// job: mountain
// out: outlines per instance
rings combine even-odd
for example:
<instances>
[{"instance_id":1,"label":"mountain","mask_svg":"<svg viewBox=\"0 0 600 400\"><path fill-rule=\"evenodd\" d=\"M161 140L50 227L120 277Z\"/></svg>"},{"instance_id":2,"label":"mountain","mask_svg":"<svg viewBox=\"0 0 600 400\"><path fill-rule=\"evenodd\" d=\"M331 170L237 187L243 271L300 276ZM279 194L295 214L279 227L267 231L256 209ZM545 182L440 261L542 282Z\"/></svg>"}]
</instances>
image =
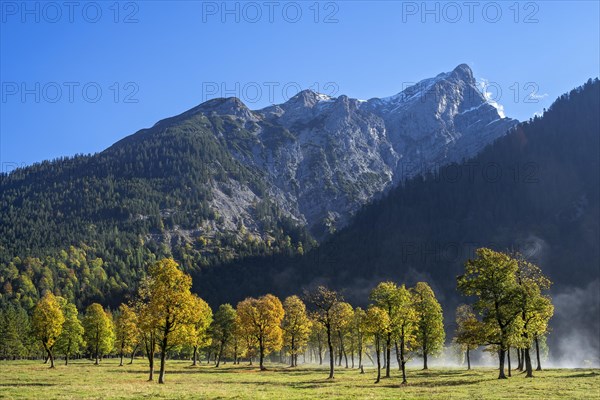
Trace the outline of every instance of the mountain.
<instances>
[{"instance_id":1,"label":"mountain","mask_svg":"<svg viewBox=\"0 0 600 400\"><path fill-rule=\"evenodd\" d=\"M45 286L65 285L83 301L88 298L117 297L131 290L147 263L160 256L174 256L190 271L245 257L278 254L301 254L346 225L359 208L382 196L408 178L472 156L518 123L500 114L478 90L471 69L463 64L451 71L417 83L390 97L360 100L345 96L333 97L305 90L283 103L252 111L236 98L218 98L203 103L179 115L164 120L123 139L100 153L42 162L0 176L0 267L11 276L33 269L30 280ZM82 283L80 265L83 259L98 264L86 283ZM65 277L57 276L55 262L65 264ZM11 293L30 285L11 281Z\"/></svg>"},{"instance_id":2,"label":"mountain","mask_svg":"<svg viewBox=\"0 0 600 400\"><path fill-rule=\"evenodd\" d=\"M407 180L359 211L348 225L316 248L301 256L245 259L214 270L199 271L195 280L196 289L216 304L237 301L246 296L269 292L282 296L322 283L343 291L347 299L356 305L363 305L375 283L388 279L411 285L420 280L426 280L432 285L444 307L447 326L453 325L455 305L466 300L456 293L456 277L464 271L464 263L478 247L488 247L502 251L518 251L540 266L554 283L552 291L556 310L552 324L551 349L580 363L584 359L600 362L600 322L597 318L600 308L600 148L600 81L596 79L560 97L543 114L517 126L471 159L447 165L433 172Z\"/></svg>"},{"instance_id":3,"label":"mountain","mask_svg":"<svg viewBox=\"0 0 600 400\"><path fill-rule=\"evenodd\" d=\"M272 189L271 194L299 220L306 224L317 238L322 239L326 234L344 226L357 209L396 185L402 180L449 163L473 156L486 145L507 132L517 121L501 116L477 89L477 84L469 67L463 63L452 71L420 82L391 97L365 101L342 96L334 98L308 90L302 91L285 103L252 112L244 107L240 101L232 102L229 114L234 114L254 138L234 150L234 155L246 165L253 165L266 172L266 178ZM219 101L218 105L209 104L211 108L201 106L199 110L221 113L227 101Z\"/></svg>"}]
</instances>

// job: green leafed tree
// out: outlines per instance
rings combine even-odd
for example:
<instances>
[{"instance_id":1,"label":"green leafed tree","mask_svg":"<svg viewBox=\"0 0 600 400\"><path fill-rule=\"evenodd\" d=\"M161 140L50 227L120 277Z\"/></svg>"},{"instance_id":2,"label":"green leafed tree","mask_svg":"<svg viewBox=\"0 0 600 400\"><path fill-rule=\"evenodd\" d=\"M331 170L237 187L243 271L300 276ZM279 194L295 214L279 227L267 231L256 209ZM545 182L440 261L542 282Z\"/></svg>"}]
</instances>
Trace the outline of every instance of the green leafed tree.
<instances>
[{"instance_id":1,"label":"green leafed tree","mask_svg":"<svg viewBox=\"0 0 600 400\"><path fill-rule=\"evenodd\" d=\"M236 310L229 304L221 304L219 307L210 326L210 332L214 347L215 345L217 361L216 366L219 367L221 361L225 350L233 338L236 328Z\"/></svg>"},{"instance_id":2,"label":"green leafed tree","mask_svg":"<svg viewBox=\"0 0 600 400\"><path fill-rule=\"evenodd\" d=\"M93 355L96 365L99 364L101 357L111 352L113 348L115 340L115 335L113 323L111 316L105 311L101 305L97 303L93 303L87 308L83 319L84 337L86 343L89 351Z\"/></svg>"},{"instance_id":3,"label":"green leafed tree","mask_svg":"<svg viewBox=\"0 0 600 400\"><path fill-rule=\"evenodd\" d=\"M34 345L32 338L31 325L31 320L25 309L17 305L9 305L0 310L0 358L5 359L14 359L27 356L30 354Z\"/></svg>"},{"instance_id":4,"label":"green leafed tree","mask_svg":"<svg viewBox=\"0 0 600 400\"><path fill-rule=\"evenodd\" d=\"M424 282L418 282L412 290L415 310L418 318L416 339L419 355L423 356L423 370L428 369L428 356L438 354L443 350L445 338L445 334L443 322L443 315L442 308L430 286Z\"/></svg>"},{"instance_id":5,"label":"green leafed tree","mask_svg":"<svg viewBox=\"0 0 600 400\"><path fill-rule=\"evenodd\" d=\"M393 319L392 326L395 330L395 335L397 339L397 352L398 360L402 373L402 384L407 384L406 371L406 364L408 360L408 353L413 350L416 345L416 337L418 326L418 315L414 305L414 300L410 291L402 284L398 289L398 311Z\"/></svg>"},{"instance_id":6,"label":"green leafed tree","mask_svg":"<svg viewBox=\"0 0 600 400\"><path fill-rule=\"evenodd\" d=\"M517 272L519 267L517 261L506 254L485 248L481 248L476 250L476 258L465 262L465 273L457 278L458 282L458 288L464 295L477 297L473 308L481 314L483 323L481 339L487 344L494 346L498 349L499 361L499 374L498 379L506 379L505 366L506 353L510 344L515 341L514 335L519 335L521 322L519 317L521 313L520 302L522 291L517 281Z\"/></svg>"},{"instance_id":7,"label":"green leafed tree","mask_svg":"<svg viewBox=\"0 0 600 400\"><path fill-rule=\"evenodd\" d=\"M470 352L480 346L481 338L481 324L478 320L471 306L466 304L462 304L457 307L456 314L456 322L457 326L455 334L454 341L465 355L467 363L467 368L471 370Z\"/></svg>"},{"instance_id":8,"label":"green leafed tree","mask_svg":"<svg viewBox=\"0 0 600 400\"><path fill-rule=\"evenodd\" d=\"M538 336L546 332L548 328L548 323L553 314L554 310L550 297L542 292L549 290L551 282L542 272L540 268L532 263L524 259L520 254L516 254L514 257L518 265L516 276L517 283L521 291L517 305L520 311L520 315L522 330L522 338L521 342L524 350L524 362L527 377L533 377L533 371L530 351L532 342L536 343L536 351L539 369L541 370L541 364L539 353Z\"/></svg>"},{"instance_id":9,"label":"green leafed tree","mask_svg":"<svg viewBox=\"0 0 600 400\"><path fill-rule=\"evenodd\" d=\"M57 351L65 356L65 365L68 365L69 358L71 355L79 353L83 348L85 344L83 336L84 334L84 328L79 318L79 314L75 304L65 302L62 308L65 319L63 323L62 330L55 344Z\"/></svg>"},{"instance_id":10,"label":"green leafed tree","mask_svg":"<svg viewBox=\"0 0 600 400\"><path fill-rule=\"evenodd\" d=\"M387 361L386 366L385 377L390 378L390 364L392 344L392 340L394 333L398 333L398 325L399 321L398 316L400 304L399 289L396 283L390 281L386 281L378 284L370 293L370 299L374 305L386 311L390 319L391 326L389 330L387 331L385 340L386 356Z\"/></svg>"}]
</instances>

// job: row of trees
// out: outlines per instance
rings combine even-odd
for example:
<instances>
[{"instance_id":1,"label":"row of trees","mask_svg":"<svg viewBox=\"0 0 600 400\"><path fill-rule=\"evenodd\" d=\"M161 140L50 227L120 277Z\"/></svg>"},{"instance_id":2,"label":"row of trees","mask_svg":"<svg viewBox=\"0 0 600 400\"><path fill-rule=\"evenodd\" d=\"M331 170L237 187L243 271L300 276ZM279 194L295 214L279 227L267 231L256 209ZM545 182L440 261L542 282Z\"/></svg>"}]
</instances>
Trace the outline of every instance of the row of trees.
<instances>
[{"instance_id":1,"label":"row of trees","mask_svg":"<svg viewBox=\"0 0 600 400\"><path fill-rule=\"evenodd\" d=\"M292 367L297 365L299 355L307 355L322 364L324 356L329 355L329 378L334 379L335 365L349 367L349 360L363 372L363 357L367 356L377 369L376 383L380 381L383 369L385 378L390 378L393 350L404 383L406 383L406 364L413 355L422 356L424 369L428 368L428 358L444 349L445 337L442 308L429 284L421 281L411 288L388 281L379 283L370 293L370 303L367 310L347 304L340 293L322 286L304 292L303 296L289 296L282 302L272 294L242 300L235 308L228 304L221 305L214 314L206 302L191 292L192 279L171 259L163 259L154 264L140 284L136 298L128 304L121 304L115 312L107 312L97 303L90 305L80 319L76 306L49 292L35 305L32 317L32 328L53 368L55 351L64 354L66 363L71 355L86 351L97 364L102 356L111 353L119 355L123 366L123 356L143 352L149 364L149 380L154 380L155 356L160 355L158 383L164 383L167 355L190 354L193 365L197 365L199 353L204 353L208 362L213 361L217 367L228 359L238 364L243 357L251 363L257 358L261 370L265 370L265 357L278 352L287 356ZM481 345L498 354L500 362L500 378L504 377L504 358L511 347L518 349L519 363L532 377L530 349L545 334L553 310L550 298L543 293L551 285L539 268L518 256L479 248L476 259L466 262L465 274L458 278L458 287L463 293L476 299L474 305L461 305L457 311L457 330L454 340L466 353L469 368L471 351Z\"/></svg>"},{"instance_id":2,"label":"row of trees","mask_svg":"<svg viewBox=\"0 0 600 400\"><path fill-rule=\"evenodd\" d=\"M191 292L191 277L180 270L174 259L164 259L154 264L141 284L136 299L129 304L121 304L114 313L106 311L97 303L90 305L80 320L75 305L49 292L36 304L32 317L32 329L42 346L53 368L56 351L63 355L67 364L70 356L85 350L97 364L103 355L113 353L120 356L122 366L124 354L134 354L140 350L146 355L149 365L149 381L154 379L155 355L160 354L159 383L164 383L167 355L191 349L193 365L197 365L197 356L202 350L209 361L212 357L217 367L227 358L238 364L241 358L258 359L260 369L265 370L265 357L274 352L284 352L289 358L291 367L297 365L299 355L311 351L322 364L324 355L329 354L330 366L329 378L333 378L336 361L341 367L343 359L348 368L348 354L354 367L354 359L358 356L358 367L363 371L363 357L371 346L375 350L379 383L382 351L386 364L385 377L390 377L391 351L394 346L406 382L405 366L410 351L422 355L427 369L427 356L439 352L443 347L444 335L442 310L431 288L422 281L411 289L389 282L382 282L370 293L372 303L366 311L343 301L341 294L322 286L303 294L314 310L309 312L303 299L295 295L287 297L283 303L274 295L268 294L258 298L248 298L238 303L235 308L228 304L222 304L214 314L206 302Z\"/></svg>"}]
</instances>

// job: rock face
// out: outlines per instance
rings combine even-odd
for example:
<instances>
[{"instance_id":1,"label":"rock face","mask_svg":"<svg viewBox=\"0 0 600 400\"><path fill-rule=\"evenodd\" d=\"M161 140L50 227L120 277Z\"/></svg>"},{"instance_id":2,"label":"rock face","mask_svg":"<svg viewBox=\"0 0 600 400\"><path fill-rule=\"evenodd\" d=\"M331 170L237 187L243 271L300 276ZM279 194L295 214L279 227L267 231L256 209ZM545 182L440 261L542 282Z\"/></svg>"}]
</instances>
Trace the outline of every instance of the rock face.
<instances>
[{"instance_id":1,"label":"rock face","mask_svg":"<svg viewBox=\"0 0 600 400\"><path fill-rule=\"evenodd\" d=\"M185 118L200 114L211 116L226 116L235 120L236 129L247 133L241 141L237 132L219 132L234 157L244 165L261 171L268 187L268 194L285 211L298 220L308 225L315 237L322 238L328 233L343 226L357 209L404 179L477 154L482 148L504 134L519 121L507 118L479 92L471 70L467 65L461 64L452 71L420 82L391 97L359 100L342 95L334 98L308 90L302 91L285 103L251 111L238 98L212 99L175 118Z\"/></svg>"}]
</instances>

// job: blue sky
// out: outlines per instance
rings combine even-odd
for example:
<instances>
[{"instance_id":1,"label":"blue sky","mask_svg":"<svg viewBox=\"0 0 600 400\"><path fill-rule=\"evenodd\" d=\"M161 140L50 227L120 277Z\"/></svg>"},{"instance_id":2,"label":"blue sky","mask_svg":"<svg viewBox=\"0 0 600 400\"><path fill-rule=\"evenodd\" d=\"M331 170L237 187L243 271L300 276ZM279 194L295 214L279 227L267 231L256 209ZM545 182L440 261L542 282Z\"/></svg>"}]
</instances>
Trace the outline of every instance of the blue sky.
<instances>
[{"instance_id":1,"label":"blue sky","mask_svg":"<svg viewBox=\"0 0 600 400\"><path fill-rule=\"evenodd\" d=\"M394 95L410 83L448 71L461 63L469 63L477 78L486 80L492 97L504 106L505 115L523 120L549 106L556 97L600 73L599 22L599 2L427 2L359 2L292 2L284 1L228 2L169 2L78 2L72 9L63 2L28 2L1 1L0 44L0 80L2 84L0 120L0 163L4 172L19 166L61 156L100 151L121 138L166 117L178 114L212 97L239 96L252 109L283 101L303 87L329 94L342 94L364 99Z\"/></svg>"}]
</instances>

